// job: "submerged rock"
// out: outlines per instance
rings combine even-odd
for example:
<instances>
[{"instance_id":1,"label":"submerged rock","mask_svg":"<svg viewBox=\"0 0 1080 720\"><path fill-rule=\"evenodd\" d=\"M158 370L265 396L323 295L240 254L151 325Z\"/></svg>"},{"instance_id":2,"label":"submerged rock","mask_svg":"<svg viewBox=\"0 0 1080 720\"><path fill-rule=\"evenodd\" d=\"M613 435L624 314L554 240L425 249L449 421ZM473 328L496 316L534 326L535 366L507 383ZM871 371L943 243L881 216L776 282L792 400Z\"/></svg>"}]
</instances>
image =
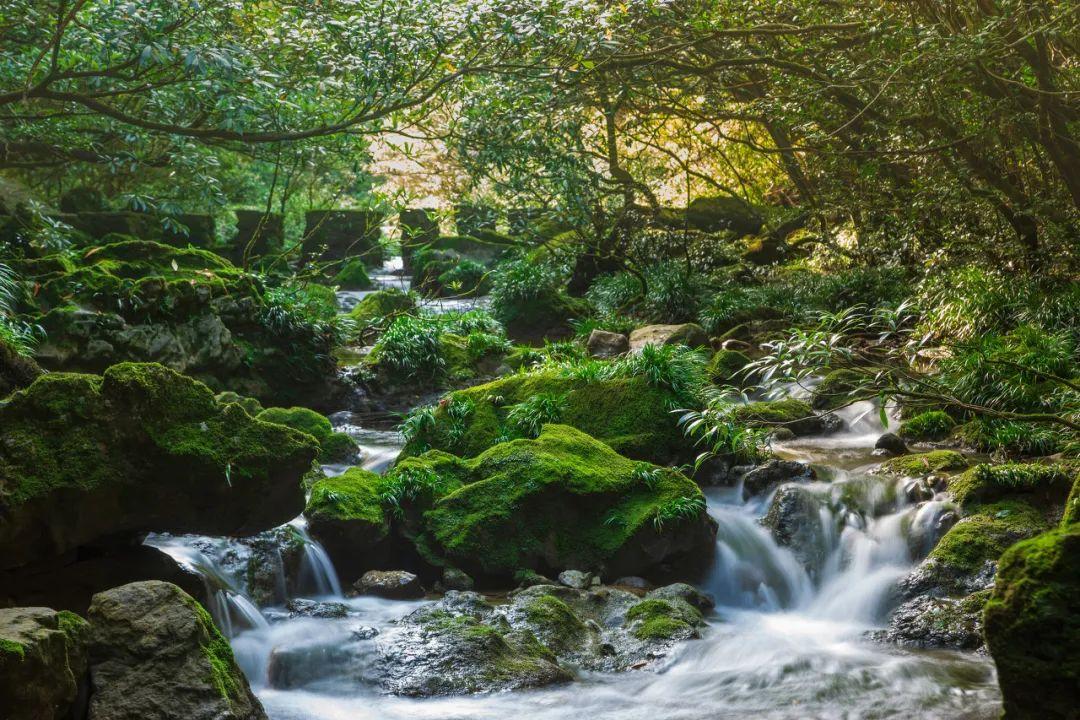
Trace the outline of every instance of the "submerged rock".
<instances>
[{"instance_id":1,"label":"submerged rock","mask_svg":"<svg viewBox=\"0 0 1080 720\"><path fill-rule=\"evenodd\" d=\"M84 711L87 662L86 646L87 622L73 613L37 607L0 608L0 710L6 720L58 720L71 717L81 717Z\"/></svg>"},{"instance_id":2,"label":"submerged rock","mask_svg":"<svg viewBox=\"0 0 1080 720\"><path fill-rule=\"evenodd\" d=\"M414 696L430 696L499 691L543 686L570 680L572 676L558 665L554 654L540 643L532 633L513 630L506 621L496 617L492 608L477 594L452 591L441 601L417 610L400 621L400 630L384 648L380 663L383 687L396 694Z\"/></svg>"},{"instance_id":3,"label":"submerged rock","mask_svg":"<svg viewBox=\"0 0 1080 720\"><path fill-rule=\"evenodd\" d=\"M777 491L762 524L769 529L778 544L789 548L800 562L813 577L819 575L823 568L829 552L832 529L826 526L826 522L831 522L832 516L822 498L807 488L794 485L785 485Z\"/></svg>"},{"instance_id":4,"label":"submerged rock","mask_svg":"<svg viewBox=\"0 0 1080 720\"><path fill-rule=\"evenodd\" d=\"M0 425L5 429L0 444L0 492L5 497L6 520L0 527L0 568L10 568L62 553L99 539L132 536L149 531L227 535L249 535L282 524L300 512L304 496L300 479L310 468L318 448L312 438L287 428L253 419L237 404L219 406L208 387L159 365L126 363L110 367L103 376L56 373L42 376L0 408Z\"/></svg>"},{"instance_id":5,"label":"submerged rock","mask_svg":"<svg viewBox=\"0 0 1080 720\"><path fill-rule=\"evenodd\" d=\"M266 715L235 662L231 648L201 605L174 585L153 581L130 584L96 595L88 613L90 623L89 648L92 689L88 720L167 720L179 717L195 720L265 720Z\"/></svg>"}]
</instances>

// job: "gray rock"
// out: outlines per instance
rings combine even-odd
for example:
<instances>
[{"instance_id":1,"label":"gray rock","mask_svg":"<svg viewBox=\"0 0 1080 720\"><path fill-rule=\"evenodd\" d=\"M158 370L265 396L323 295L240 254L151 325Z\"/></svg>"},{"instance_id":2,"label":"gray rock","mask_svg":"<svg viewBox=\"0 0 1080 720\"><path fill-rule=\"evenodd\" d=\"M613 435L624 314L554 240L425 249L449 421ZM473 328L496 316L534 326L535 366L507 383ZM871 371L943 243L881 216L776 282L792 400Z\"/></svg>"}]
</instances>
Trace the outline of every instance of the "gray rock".
<instances>
[{"instance_id":1,"label":"gray rock","mask_svg":"<svg viewBox=\"0 0 1080 720\"><path fill-rule=\"evenodd\" d=\"M634 590L647 590L652 586L646 579L635 576L628 576L616 579L612 584L614 586L628 588Z\"/></svg>"},{"instance_id":2,"label":"gray rock","mask_svg":"<svg viewBox=\"0 0 1080 720\"><path fill-rule=\"evenodd\" d=\"M778 490L763 521L763 525L768 528L779 545L790 548L812 577L816 577L822 569L828 554L829 533L823 525L822 512L822 499L806 488L794 485L785 485Z\"/></svg>"},{"instance_id":3,"label":"gray rock","mask_svg":"<svg viewBox=\"0 0 1080 720\"><path fill-rule=\"evenodd\" d=\"M813 469L808 465L802 462L777 459L771 459L765 463L755 467L743 476L743 494L745 498L766 493L781 484L789 482L809 482L815 479L816 475Z\"/></svg>"},{"instance_id":4,"label":"gray rock","mask_svg":"<svg viewBox=\"0 0 1080 720\"><path fill-rule=\"evenodd\" d=\"M888 628L879 635L880 639L903 645L924 648L945 648L961 650L973 650L982 646L982 613L988 593L982 592L962 598L939 598L927 596L918 596L898 607L891 616Z\"/></svg>"},{"instance_id":5,"label":"gray rock","mask_svg":"<svg viewBox=\"0 0 1080 720\"><path fill-rule=\"evenodd\" d=\"M290 618L306 617L310 618L337 619L348 617L349 609L345 604L336 602L324 602L298 598L287 601L286 606Z\"/></svg>"},{"instance_id":6,"label":"gray rock","mask_svg":"<svg viewBox=\"0 0 1080 720\"><path fill-rule=\"evenodd\" d=\"M373 570L367 572L354 585L354 589L359 593L391 599L409 599L423 597L424 592L417 575L402 570L386 571Z\"/></svg>"},{"instance_id":7,"label":"gray rock","mask_svg":"<svg viewBox=\"0 0 1080 720\"><path fill-rule=\"evenodd\" d=\"M879 437L875 444L875 449L880 450L893 455L901 455L907 453L908 449L904 440L894 433L888 432Z\"/></svg>"},{"instance_id":8,"label":"gray rock","mask_svg":"<svg viewBox=\"0 0 1080 720\"><path fill-rule=\"evenodd\" d=\"M89 649L92 687L88 720L169 720L180 717L195 720L265 720L266 715L235 662L227 641L223 638L202 606L173 584L156 581L131 583L96 595L87 614L90 624Z\"/></svg>"},{"instance_id":9,"label":"gray rock","mask_svg":"<svg viewBox=\"0 0 1080 720\"><path fill-rule=\"evenodd\" d=\"M708 336L702 327L694 323L662 325L650 325L635 329L629 336L629 348L632 353L639 353L647 345L666 345L681 344L690 347L700 347L709 345Z\"/></svg>"},{"instance_id":10,"label":"gray rock","mask_svg":"<svg viewBox=\"0 0 1080 720\"><path fill-rule=\"evenodd\" d=\"M575 570L567 570L562 572L558 576L559 582L568 587L580 590L588 589L593 583L593 574Z\"/></svg>"},{"instance_id":11,"label":"gray rock","mask_svg":"<svg viewBox=\"0 0 1080 720\"><path fill-rule=\"evenodd\" d=\"M622 334L596 329L591 332L586 344L590 356L604 359L616 357L627 353L630 349L628 337Z\"/></svg>"},{"instance_id":12,"label":"gray rock","mask_svg":"<svg viewBox=\"0 0 1080 720\"><path fill-rule=\"evenodd\" d=\"M84 710L79 703L80 688L85 685L87 664L85 641L87 633L86 622L74 614L40 607L0 609L0 710L6 720L49 720L70 717L81 717Z\"/></svg>"},{"instance_id":13,"label":"gray rock","mask_svg":"<svg viewBox=\"0 0 1080 720\"><path fill-rule=\"evenodd\" d=\"M651 591L645 597L650 598L668 600L682 600L701 612L708 611L715 607L715 602L712 597L686 583L674 583Z\"/></svg>"},{"instance_id":14,"label":"gray rock","mask_svg":"<svg viewBox=\"0 0 1080 720\"><path fill-rule=\"evenodd\" d=\"M467 573L455 568L447 568L443 570L442 579L442 584L445 589L450 590L472 590L474 586L474 581Z\"/></svg>"}]
</instances>

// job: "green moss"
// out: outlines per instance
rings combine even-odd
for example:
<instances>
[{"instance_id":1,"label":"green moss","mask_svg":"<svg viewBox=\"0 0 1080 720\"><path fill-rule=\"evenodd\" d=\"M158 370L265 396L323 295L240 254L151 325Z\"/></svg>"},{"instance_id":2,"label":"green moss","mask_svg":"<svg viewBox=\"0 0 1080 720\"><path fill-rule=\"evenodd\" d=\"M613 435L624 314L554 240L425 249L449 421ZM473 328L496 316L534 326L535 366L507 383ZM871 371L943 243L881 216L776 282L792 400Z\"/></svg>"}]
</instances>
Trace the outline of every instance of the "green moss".
<instances>
[{"instance_id":1,"label":"green moss","mask_svg":"<svg viewBox=\"0 0 1080 720\"><path fill-rule=\"evenodd\" d=\"M383 535L386 531L387 521L381 500L385 482L383 478L377 474L360 468L351 468L339 476L321 478L313 484L307 506L303 514L310 519L317 521L333 520L342 521L360 521L381 529Z\"/></svg>"},{"instance_id":2,"label":"green moss","mask_svg":"<svg viewBox=\"0 0 1080 720\"><path fill-rule=\"evenodd\" d=\"M744 353L734 350L719 350L711 358L707 369L710 378L715 384L740 386L747 383L747 378L741 372L752 360Z\"/></svg>"},{"instance_id":3,"label":"green moss","mask_svg":"<svg viewBox=\"0 0 1080 720\"><path fill-rule=\"evenodd\" d=\"M605 564L617 566L632 539L639 533L661 532L654 523L664 507L673 500L698 500L697 512L662 528L664 532L675 532L685 523L696 523L704 519L704 501L696 485L675 471L660 473L653 482L645 483L635 471L638 464L612 451L610 447L570 427L550 424L536 440L520 440L499 444L469 461L438 453L411 459L412 465L427 465L437 474L446 472L439 465L454 465L453 479L461 478L462 486L438 499L423 518L424 528L441 552L459 567L476 568L479 574L510 576L519 569L595 568Z\"/></svg>"},{"instance_id":4,"label":"green moss","mask_svg":"<svg viewBox=\"0 0 1080 720\"><path fill-rule=\"evenodd\" d=\"M553 596L545 595L527 602L524 609L526 618L533 630L539 634L549 648L557 653L581 644L588 632L586 625L567 604Z\"/></svg>"},{"instance_id":5,"label":"green moss","mask_svg":"<svg viewBox=\"0 0 1080 720\"><path fill-rule=\"evenodd\" d=\"M964 456L958 452L950 450L935 450L930 452L902 456L891 459L882 464L881 470L891 473L906 476L923 476L941 472L962 470L968 467L968 463Z\"/></svg>"},{"instance_id":6,"label":"green moss","mask_svg":"<svg viewBox=\"0 0 1080 720\"><path fill-rule=\"evenodd\" d=\"M984 623L986 641L997 668L1006 716L1022 718L1071 718L1076 716L1076 691L1080 684L1080 566L1080 525L1072 524L1013 546L1001 559L992 595L986 605Z\"/></svg>"},{"instance_id":7,"label":"green moss","mask_svg":"<svg viewBox=\"0 0 1080 720\"><path fill-rule=\"evenodd\" d=\"M321 448L320 461L327 463L343 462L356 454L357 448L356 442L347 434L334 432L331 422L321 414L303 407L293 407L291 408L269 408L259 413L256 418L264 422L273 423L289 427L312 436L319 442Z\"/></svg>"},{"instance_id":8,"label":"green moss","mask_svg":"<svg viewBox=\"0 0 1080 720\"><path fill-rule=\"evenodd\" d=\"M57 613L58 629L64 633L72 641L79 640L88 627L87 621L78 615L72 612L64 610Z\"/></svg>"},{"instance_id":9,"label":"green moss","mask_svg":"<svg viewBox=\"0 0 1080 720\"><path fill-rule=\"evenodd\" d=\"M25 646L20 643L10 640L0 638L0 654L12 655L17 657L20 661L25 658L26 650Z\"/></svg>"},{"instance_id":10,"label":"green moss","mask_svg":"<svg viewBox=\"0 0 1080 720\"><path fill-rule=\"evenodd\" d=\"M383 326L394 316L409 312L416 308L416 302L413 296L396 289L392 288L373 292L365 297L348 313L349 317L362 327L373 326Z\"/></svg>"},{"instance_id":11,"label":"green moss","mask_svg":"<svg viewBox=\"0 0 1080 720\"><path fill-rule=\"evenodd\" d=\"M948 485L955 501L965 510L979 504L994 502L1001 499L1022 496L1025 501L1038 505L1059 505L1068 494L1077 475L1076 470L1063 465L1051 465L1010 463L1000 465L980 464L953 478Z\"/></svg>"},{"instance_id":12,"label":"green moss","mask_svg":"<svg viewBox=\"0 0 1080 720\"><path fill-rule=\"evenodd\" d=\"M902 422L898 434L905 439L915 441L933 441L947 438L955 426L955 422L945 411L934 410L921 413Z\"/></svg>"},{"instance_id":13,"label":"green moss","mask_svg":"<svg viewBox=\"0 0 1080 720\"><path fill-rule=\"evenodd\" d=\"M685 637L696 634L696 626L702 622L702 616L697 610L685 602L656 599L646 599L631 607L626 614L624 626L633 627L632 634L640 640L669 640L678 637Z\"/></svg>"},{"instance_id":14,"label":"green moss","mask_svg":"<svg viewBox=\"0 0 1080 720\"><path fill-rule=\"evenodd\" d=\"M817 410L834 410L849 405L857 400L865 399L865 394L860 395L859 389L865 385L865 380L863 375L855 371L847 369L840 369L828 373L813 390L811 402L812 407Z\"/></svg>"},{"instance_id":15,"label":"green moss","mask_svg":"<svg viewBox=\"0 0 1080 720\"><path fill-rule=\"evenodd\" d=\"M1027 503L1019 501L1009 501L981 505L949 530L930 554L930 558L934 559L951 572L968 575L978 572L987 560L996 560L1014 543L1045 531L1049 526L1042 513Z\"/></svg>"},{"instance_id":16,"label":"green moss","mask_svg":"<svg viewBox=\"0 0 1080 720\"><path fill-rule=\"evenodd\" d=\"M786 398L781 400L753 402L735 408L732 413L733 420L749 427L763 427L775 425L789 425L815 416L811 406L806 402L792 398Z\"/></svg>"},{"instance_id":17,"label":"green moss","mask_svg":"<svg viewBox=\"0 0 1080 720\"><path fill-rule=\"evenodd\" d=\"M1070 492L1065 503L1063 515L1061 522L1062 527L1075 523L1080 522L1080 473L1078 473L1074 481Z\"/></svg>"},{"instance_id":18,"label":"green moss","mask_svg":"<svg viewBox=\"0 0 1080 720\"><path fill-rule=\"evenodd\" d=\"M215 397L216 401L220 404L236 403L245 409L253 418L264 410L263 406L257 399L243 396L231 391L218 393Z\"/></svg>"},{"instance_id":19,"label":"green moss","mask_svg":"<svg viewBox=\"0 0 1080 720\"><path fill-rule=\"evenodd\" d=\"M504 439L515 435L507 420L509 408L537 396L564 397L560 421L604 441L618 452L629 457L660 463L668 463L686 455L690 450L671 409L677 406L677 400L671 391L651 386L644 378L622 378L592 381L564 378L549 373L532 373L514 375L451 394L447 403L443 403L435 410L435 423L406 446L403 457L414 455L428 448L440 449L466 457L474 457ZM452 417L452 402L470 403L472 409L464 419Z\"/></svg>"},{"instance_id":20,"label":"green moss","mask_svg":"<svg viewBox=\"0 0 1080 720\"><path fill-rule=\"evenodd\" d=\"M188 597L186 599L196 614L199 622L205 632L206 640L200 647L209 665L211 682L225 701L230 702L243 692L243 683L238 677L239 670L236 665L231 646L217 628L208 612L195 600Z\"/></svg>"},{"instance_id":21,"label":"green moss","mask_svg":"<svg viewBox=\"0 0 1080 720\"><path fill-rule=\"evenodd\" d=\"M367 270L362 260L358 258L354 258L347 261L333 278L332 283L344 290L365 290L371 288L373 284L367 272Z\"/></svg>"}]
</instances>

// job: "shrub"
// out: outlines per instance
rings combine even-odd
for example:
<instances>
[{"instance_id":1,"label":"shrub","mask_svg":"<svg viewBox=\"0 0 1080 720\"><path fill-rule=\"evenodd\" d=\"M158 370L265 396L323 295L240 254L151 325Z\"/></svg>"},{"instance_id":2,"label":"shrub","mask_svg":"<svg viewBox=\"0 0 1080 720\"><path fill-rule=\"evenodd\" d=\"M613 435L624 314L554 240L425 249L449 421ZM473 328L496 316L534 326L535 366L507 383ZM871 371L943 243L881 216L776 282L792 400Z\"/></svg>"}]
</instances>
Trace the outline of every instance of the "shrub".
<instances>
[{"instance_id":1,"label":"shrub","mask_svg":"<svg viewBox=\"0 0 1080 720\"><path fill-rule=\"evenodd\" d=\"M372 354L379 364L388 366L407 378L423 374L434 376L445 368L446 361L443 355L440 337L443 328L440 321L429 316L402 315L395 319L379 339L373 349Z\"/></svg>"},{"instance_id":2,"label":"shrub","mask_svg":"<svg viewBox=\"0 0 1080 720\"><path fill-rule=\"evenodd\" d=\"M535 438L539 436L544 424L560 422L568 403L566 394L540 393L530 397L526 400L510 407L507 413L507 423L522 436L528 438Z\"/></svg>"},{"instance_id":3,"label":"shrub","mask_svg":"<svg viewBox=\"0 0 1080 720\"><path fill-rule=\"evenodd\" d=\"M955 426L955 421L945 411L933 410L917 415L903 422L899 430L899 435L905 439L918 441L923 440L941 440L949 436Z\"/></svg>"}]
</instances>

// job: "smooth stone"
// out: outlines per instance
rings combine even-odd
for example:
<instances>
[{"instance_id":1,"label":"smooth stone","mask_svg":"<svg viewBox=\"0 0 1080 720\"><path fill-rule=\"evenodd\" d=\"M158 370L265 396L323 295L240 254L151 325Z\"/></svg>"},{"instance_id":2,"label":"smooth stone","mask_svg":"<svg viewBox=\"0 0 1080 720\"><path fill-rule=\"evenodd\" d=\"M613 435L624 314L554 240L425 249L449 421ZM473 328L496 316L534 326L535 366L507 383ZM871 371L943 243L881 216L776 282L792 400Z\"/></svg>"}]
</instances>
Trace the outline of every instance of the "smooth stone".
<instances>
[{"instance_id":1,"label":"smooth stone","mask_svg":"<svg viewBox=\"0 0 1080 720\"><path fill-rule=\"evenodd\" d=\"M391 599L413 599L423 597L424 592L417 575L402 570L385 571L374 570L366 572L354 585L354 589L363 594L376 596Z\"/></svg>"},{"instance_id":2,"label":"smooth stone","mask_svg":"<svg viewBox=\"0 0 1080 720\"><path fill-rule=\"evenodd\" d=\"M603 359L612 358L627 353L630 348L629 341L626 335L602 330L595 329L590 334L586 344L590 356Z\"/></svg>"}]
</instances>

